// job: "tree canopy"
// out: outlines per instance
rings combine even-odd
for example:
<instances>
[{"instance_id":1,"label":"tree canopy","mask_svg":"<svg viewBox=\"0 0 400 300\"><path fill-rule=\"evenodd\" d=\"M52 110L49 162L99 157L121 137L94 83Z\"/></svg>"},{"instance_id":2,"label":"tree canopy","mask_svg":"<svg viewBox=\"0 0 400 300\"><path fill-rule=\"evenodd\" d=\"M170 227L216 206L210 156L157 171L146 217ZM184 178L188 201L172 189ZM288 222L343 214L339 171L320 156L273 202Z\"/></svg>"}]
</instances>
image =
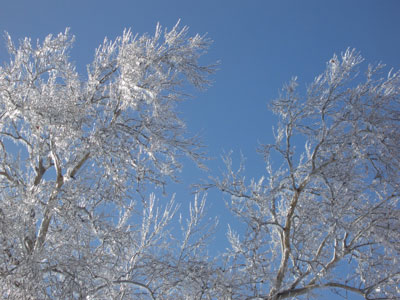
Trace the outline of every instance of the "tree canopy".
<instances>
[{"instance_id":1,"label":"tree canopy","mask_svg":"<svg viewBox=\"0 0 400 300\"><path fill-rule=\"evenodd\" d=\"M68 55L74 39L67 30L56 36L50 35L36 45L27 37L16 46L7 34L10 61L0 69L0 296L6 299L304 299L328 288L342 294L355 293L367 299L397 299L400 294L400 207L399 203L400 179L400 73L391 71L383 76L384 65L368 66L365 73L361 73L362 57L353 49L329 60L325 71L310 84L305 95L298 94L296 77L285 86L282 95L269 105L280 120L274 132L275 142L258 149L266 162L266 175L246 182L242 164L237 171L230 157L225 158L226 172L201 187L218 189L228 196L227 205L244 225L244 235L229 230L227 234L231 247L218 257L210 257L206 249L217 222L205 211L205 196L195 194L187 220L173 220L178 209L174 199L160 202L155 191L168 183L182 167L182 156L187 156L201 165L205 157L196 138L189 138L176 111L177 104L185 98L184 87L188 84L201 88L208 84L207 76L215 70L213 66L202 66L198 61L211 43L202 35L188 36L188 28L177 25L169 31L157 26L154 35L134 36L129 29L114 41L106 40L96 51L85 78L77 72ZM181 236L171 233L171 223L181 228Z\"/></svg>"},{"instance_id":2,"label":"tree canopy","mask_svg":"<svg viewBox=\"0 0 400 300\"><path fill-rule=\"evenodd\" d=\"M328 61L326 70L308 86L306 95L302 96L296 92L296 77L284 87L282 95L271 103L271 109L281 118L275 132L275 143L262 146L259 150L266 162L266 176L247 184L240 170L234 171L231 160L227 158L227 171L224 178L214 180L217 187L231 196L230 208L247 226L246 234L242 238L230 231L228 235L232 248L228 256L232 285L241 299L274 299L297 298L302 295L312 296L314 291L329 288L333 290L360 294L366 299L395 299L399 297L400 268L398 263L400 252L400 208L399 204L400 164L400 74L391 72L385 77L381 76L383 65L368 66L363 79L359 67L364 59L354 50L347 50L339 57L335 56Z\"/></svg>"}]
</instances>

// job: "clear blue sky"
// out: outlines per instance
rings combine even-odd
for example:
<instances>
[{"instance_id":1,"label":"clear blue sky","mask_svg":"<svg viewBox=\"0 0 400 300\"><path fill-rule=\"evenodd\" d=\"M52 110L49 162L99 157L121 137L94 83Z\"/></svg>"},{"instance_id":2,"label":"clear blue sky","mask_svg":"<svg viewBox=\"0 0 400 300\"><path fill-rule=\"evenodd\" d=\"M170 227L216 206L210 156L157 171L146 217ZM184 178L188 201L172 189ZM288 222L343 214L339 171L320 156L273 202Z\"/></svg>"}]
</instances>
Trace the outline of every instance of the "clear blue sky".
<instances>
[{"instance_id":1,"label":"clear blue sky","mask_svg":"<svg viewBox=\"0 0 400 300\"><path fill-rule=\"evenodd\" d=\"M93 56L94 50L106 36L112 39L121 34L124 28L129 28L138 33L153 32L157 21L170 29L181 18L181 25L189 25L191 34L206 33L214 42L203 62L210 63L220 60L219 70L212 78L214 83L206 92L195 92L195 99L183 104L180 109L191 133L201 133L210 155L218 159L208 163L212 173L217 174L221 164L218 160L223 150L234 150L236 155L241 151L247 158L248 177L259 176L263 170L262 160L254 151L259 144L272 141L271 127L275 119L267 110L268 101L275 98L283 84L296 74L301 84L309 82L324 69L326 61L335 53L339 53L349 47L358 49L368 62L374 63L381 62L400 70L400 37L400 0L339 0L331 1L311 0L297 1L278 0L272 1L204 0L200 1L178 0L95 0L56 0L7 0L0 4L0 31L8 31L14 39L25 37L42 38L49 33L59 33L69 26L76 37L75 46L71 56L82 72ZM232 221L225 211L220 195L212 192L209 196L210 212L221 217L221 234L226 228L225 224ZM187 185L206 175L189 166L182 173L183 182ZM7 58L3 41L0 47L0 60ZM184 201L187 189L178 192L178 200Z\"/></svg>"}]
</instances>

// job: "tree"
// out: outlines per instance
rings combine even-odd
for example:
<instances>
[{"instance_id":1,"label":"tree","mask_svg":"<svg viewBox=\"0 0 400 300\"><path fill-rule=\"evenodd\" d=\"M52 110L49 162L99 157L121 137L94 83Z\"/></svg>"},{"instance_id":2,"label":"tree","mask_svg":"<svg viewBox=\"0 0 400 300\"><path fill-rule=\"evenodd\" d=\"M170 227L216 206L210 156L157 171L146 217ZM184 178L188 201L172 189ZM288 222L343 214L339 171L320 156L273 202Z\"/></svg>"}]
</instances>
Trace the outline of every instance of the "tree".
<instances>
[{"instance_id":1,"label":"tree","mask_svg":"<svg viewBox=\"0 0 400 300\"><path fill-rule=\"evenodd\" d=\"M165 185L181 167L178 157L185 155L201 164L202 156L197 139L185 137L185 126L176 113L175 104L184 98L181 86L187 82L199 88L207 84L206 76L213 71L212 66L200 66L197 59L208 47L209 41L198 34L188 39L186 27L179 29L177 24L171 31L164 31L158 25L153 37L148 36L136 37L128 30L114 41L107 40L96 50L93 63L87 67L87 79L83 80L69 61L68 54L74 39L67 30L57 36L48 35L43 42L33 46L30 39L25 38L17 48L7 34L10 62L0 69L0 295L4 299L182 299L205 292L208 284L204 275L201 280L196 277L200 269L205 273L210 264L202 253L205 236L195 238L201 226L211 227L200 222L204 212L204 200L196 197L190 211L188 222L182 222L183 238L179 240L170 236L168 224L178 208L173 199L165 204L160 204L155 193L148 192Z\"/></svg>"},{"instance_id":2,"label":"tree","mask_svg":"<svg viewBox=\"0 0 400 300\"><path fill-rule=\"evenodd\" d=\"M328 62L325 72L318 76L308 88L306 96L302 97L296 91L297 83L295 78L284 87L282 95L270 104L272 109L281 119L275 132L275 143L263 146L259 149L266 162L267 176L246 184L242 166L235 172L230 156L226 157L227 173L221 178L215 179L213 185L230 196L229 205L233 213L245 224L246 230L242 236L230 230L227 234L232 247L225 255L225 261L217 279L219 283L217 292L221 299L298 299L315 296L318 291L328 289L343 295L355 293L367 299L400 299L400 172L400 73L389 72L388 77L380 77L384 65L369 66L364 77L360 76L359 67L363 60L355 50L347 50L340 58L335 56Z\"/></svg>"}]
</instances>

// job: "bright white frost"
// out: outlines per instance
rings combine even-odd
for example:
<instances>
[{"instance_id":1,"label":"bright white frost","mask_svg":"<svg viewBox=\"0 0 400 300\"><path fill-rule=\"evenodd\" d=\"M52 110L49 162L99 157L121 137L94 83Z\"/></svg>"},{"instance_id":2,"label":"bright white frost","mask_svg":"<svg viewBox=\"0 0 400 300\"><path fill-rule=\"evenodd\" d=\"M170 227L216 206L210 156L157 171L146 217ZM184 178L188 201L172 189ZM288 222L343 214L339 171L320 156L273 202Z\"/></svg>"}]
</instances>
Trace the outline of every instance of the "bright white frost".
<instances>
[{"instance_id":1,"label":"bright white frost","mask_svg":"<svg viewBox=\"0 0 400 300\"><path fill-rule=\"evenodd\" d=\"M129 29L114 41L107 40L96 50L93 63L88 66L87 80L83 80L69 61L68 52L74 39L67 31L56 36L50 35L35 47L27 37L17 47L7 35L11 59L0 70L0 297L8 299L154 299L159 298L182 299L203 289L200 281L188 280L193 272L189 267L198 263L209 264L204 256L197 257L204 244L190 238L201 224L204 206L195 201L195 213L183 227L185 239L182 245L170 236L166 228L177 208L173 200L163 205L147 190L164 185L168 177L173 179L176 170L180 170L179 157L185 154L200 164L202 157L196 140L185 137L185 126L175 113L175 104L182 99L181 84L188 82L197 87L203 87L212 68L199 65L198 59L207 49L209 42L201 36L187 37L188 29L175 27L169 31L157 27L154 36L133 36Z\"/></svg>"},{"instance_id":2,"label":"bright white frost","mask_svg":"<svg viewBox=\"0 0 400 300\"><path fill-rule=\"evenodd\" d=\"M331 289L343 296L351 298L355 293L367 299L399 299L400 271L400 172L400 74L391 72L385 77L381 77L383 65L369 66L364 77L360 75L359 67L363 60L354 50L347 50L340 58L335 55L327 64L326 71L316 78L303 97L296 92L297 83L295 78L285 86L283 95L271 103L271 108L281 118L275 133L275 144L262 146L259 152L265 157L267 176L246 184L242 166L235 172L230 157L226 158L227 171L223 179L216 179L214 184L221 190L231 196L229 203L232 211L246 225L246 233L242 236L230 231L228 236L232 246L226 257L225 267L218 279L221 283L218 287L220 297L226 299L263 299L267 300L320 298L322 289Z\"/></svg>"},{"instance_id":3,"label":"bright white frost","mask_svg":"<svg viewBox=\"0 0 400 300\"><path fill-rule=\"evenodd\" d=\"M325 72L316 78L302 98L296 91L297 83L295 79L285 86L283 95L271 103L272 109L281 119L274 133L276 142L259 149L266 161L266 176L245 182L243 165L235 172L230 157L226 157L227 173L212 184L230 196L229 207L246 226L243 236L229 229L228 238L232 247L221 257L210 260L204 248L211 234L215 222L204 222L205 198L195 197L187 221L180 218L181 238L176 238L168 225L178 209L173 200L160 204L153 189L164 184L180 169L179 156L186 155L201 163L197 140L186 138L184 125L175 113L175 104L182 99L181 83L188 82L199 88L207 83L206 76L213 69L198 65L198 59L209 44L202 36L187 37L187 28L162 31L158 25L154 36L133 36L129 30L114 41L107 40L97 49L85 82L68 61L68 50L74 40L67 31L55 37L49 36L35 47L25 38L17 48L8 37L11 62L0 69L0 297L7 299L259 299L265 300L318 298L320 291L328 289L350 298L355 293L367 299L398 299L400 279L400 209L399 205L400 177L400 74L391 72L385 77L381 76L383 65L369 66L363 77L358 69L363 60L359 54L349 50L329 61Z\"/></svg>"}]
</instances>

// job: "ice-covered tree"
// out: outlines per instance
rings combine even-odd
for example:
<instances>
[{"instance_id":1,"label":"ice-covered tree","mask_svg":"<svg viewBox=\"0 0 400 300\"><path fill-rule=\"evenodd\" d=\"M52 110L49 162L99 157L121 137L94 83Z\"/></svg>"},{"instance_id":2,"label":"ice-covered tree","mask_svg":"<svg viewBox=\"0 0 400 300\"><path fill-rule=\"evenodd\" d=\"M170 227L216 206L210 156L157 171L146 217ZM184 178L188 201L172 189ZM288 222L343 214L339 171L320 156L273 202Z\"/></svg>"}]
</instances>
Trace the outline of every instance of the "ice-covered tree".
<instances>
[{"instance_id":1,"label":"ice-covered tree","mask_svg":"<svg viewBox=\"0 0 400 300\"><path fill-rule=\"evenodd\" d=\"M400 73L391 72L382 77L384 65L369 66L364 75L359 69L363 59L356 51L348 50L339 57L335 56L327 63L327 69L310 84L304 96L298 94L296 78L285 86L282 95L270 104L273 112L279 116L279 123L274 131L275 142L259 149L266 162L266 176L246 182L242 166L237 170L233 166L231 158L226 157L227 171L223 177L215 180L213 184L230 196L228 202L232 212L245 224L246 232L240 235L231 230L227 235L232 245L218 274L217 292L220 299L263 299L267 300L320 298L323 290L329 289L351 299L356 293L367 299L400 299Z\"/></svg>"},{"instance_id":2,"label":"ice-covered tree","mask_svg":"<svg viewBox=\"0 0 400 300\"><path fill-rule=\"evenodd\" d=\"M175 105L183 99L182 85L188 83L200 88L207 83L207 76L214 68L198 64L198 58L208 47L209 41L200 35L188 37L188 29L175 27L169 31L157 27L154 36L135 36L128 30L114 41L107 40L96 50L93 62L87 68L87 76L79 75L69 59L69 51L74 39L67 31L56 36L49 35L44 41L35 45L27 37L16 46L7 34L7 42L11 60L0 69L0 299L187 299L206 292L209 288L208 278L209 268L208 261L202 251L204 235L196 239L204 209L204 201L196 198L191 208L188 222L182 221L183 238L176 240L168 233L168 225L177 208L173 200L160 204L153 192L157 187L163 187L181 167L179 157L185 155L200 163L202 158L196 139L186 137L185 126L176 113Z\"/></svg>"}]
</instances>

